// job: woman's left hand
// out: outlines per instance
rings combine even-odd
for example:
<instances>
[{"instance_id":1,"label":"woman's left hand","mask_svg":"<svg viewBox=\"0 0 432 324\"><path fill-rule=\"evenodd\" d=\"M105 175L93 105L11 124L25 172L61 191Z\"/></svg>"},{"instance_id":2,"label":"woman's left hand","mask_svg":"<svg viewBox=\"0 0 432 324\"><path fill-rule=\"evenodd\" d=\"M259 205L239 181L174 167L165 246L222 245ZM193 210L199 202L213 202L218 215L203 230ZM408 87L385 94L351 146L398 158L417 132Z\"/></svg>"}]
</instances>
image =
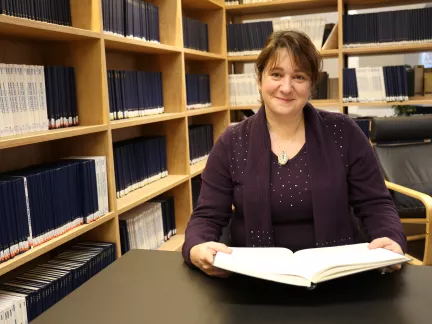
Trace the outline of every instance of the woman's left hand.
<instances>
[{"instance_id":1,"label":"woman's left hand","mask_svg":"<svg viewBox=\"0 0 432 324\"><path fill-rule=\"evenodd\" d=\"M399 254L404 255L404 254L399 244L387 237L381 237L383 238L378 238L372 241L368 246L369 249L383 248L394 252ZM401 264L397 264L399 265L395 265L388 267L384 268L382 271L386 273L391 272L393 272L401 269Z\"/></svg>"}]
</instances>

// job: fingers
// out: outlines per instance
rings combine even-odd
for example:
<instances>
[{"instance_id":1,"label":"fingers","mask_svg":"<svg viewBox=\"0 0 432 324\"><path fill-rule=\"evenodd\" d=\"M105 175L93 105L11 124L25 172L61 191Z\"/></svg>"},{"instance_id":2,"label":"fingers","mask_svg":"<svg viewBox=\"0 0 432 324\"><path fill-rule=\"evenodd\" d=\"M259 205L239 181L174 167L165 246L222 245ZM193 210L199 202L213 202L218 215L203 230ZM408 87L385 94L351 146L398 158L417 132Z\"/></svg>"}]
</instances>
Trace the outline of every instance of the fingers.
<instances>
[{"instance_id":1,"label":"fingers","mask_svg":"<svg viewBox=\"0 0 432 324\"><path fill-rule=\"evenodd\" d=\"M380 269L381 274L392 273L401 269L402 265L400 264L396 264L398 265L394 265Z\"/></svg>"},{"instance_id":2,"label":"fingers","mask_svg":"<svg viewBox=\"0 0 432 324\"><path fill-rule=\"evenodd\" d=\"M191 258L192 263L199 268L208 275L213 276L220 277L224 278L230 276L231 272L213 266L214 255L215 256L217 252L230 253L232 252L232 249L228 247L224 244L215 242L206 242L193 247L190 252Z\"/></svg>"},{"instance_id":3,"label":"fingers","mask_svg":"<svg viewBox=\"0 0 432 324\"><path fill-rule=\"evenodd\" d=\"M373 240L368 246L369 249L383 248L391 251L396 253L403 254L403 252L399 244L387 237L384 237Z\"/></svg>"},{"instance_id":4,"label":"fingers","mask_svg":"<svg viewBox=\"0 0 432 324\"><path fill-rule=\"evenodd\" d=\"M395 242L386 237L382 237L374 240L370 243L368 247L371 249L379 248L383 248L392 244Z\"/></svg>"},{"instance_id":5,"label":"fingers","mask_svg":"<svg viewBox=\"0 0 432 324\"><path fill-rule=\"evenodd\" d=\"M231 252L232 254L232 249L225 245L226 244L214 242L209 242L207 246L211 249L216 252L221 252L230 254Z\"/></svg>"}]
</instances>

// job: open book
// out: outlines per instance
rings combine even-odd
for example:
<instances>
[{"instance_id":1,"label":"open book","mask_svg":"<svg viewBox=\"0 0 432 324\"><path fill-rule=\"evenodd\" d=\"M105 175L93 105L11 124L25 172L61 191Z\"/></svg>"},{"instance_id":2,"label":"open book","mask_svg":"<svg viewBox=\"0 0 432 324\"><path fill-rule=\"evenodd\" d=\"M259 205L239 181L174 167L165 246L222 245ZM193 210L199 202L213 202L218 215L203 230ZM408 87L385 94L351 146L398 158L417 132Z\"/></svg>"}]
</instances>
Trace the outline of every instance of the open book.
<instances>
[{"instance_id":1,"label":"open book","mask_svg":"<svg viewBox=\"0 0 432 324\"><path fill-rule=\"evenodd\" d=\"M360 272L407 262L412 260L404 256L381 248L370 250L367 243L356 244L332 247L316 248L301 250L295 253L285 248L232 248L232 254L218 252L215 256L213 263L215 267L250 276L282 283L300 286L310 287L320 282Z\"/></svg>"}]
</instances>

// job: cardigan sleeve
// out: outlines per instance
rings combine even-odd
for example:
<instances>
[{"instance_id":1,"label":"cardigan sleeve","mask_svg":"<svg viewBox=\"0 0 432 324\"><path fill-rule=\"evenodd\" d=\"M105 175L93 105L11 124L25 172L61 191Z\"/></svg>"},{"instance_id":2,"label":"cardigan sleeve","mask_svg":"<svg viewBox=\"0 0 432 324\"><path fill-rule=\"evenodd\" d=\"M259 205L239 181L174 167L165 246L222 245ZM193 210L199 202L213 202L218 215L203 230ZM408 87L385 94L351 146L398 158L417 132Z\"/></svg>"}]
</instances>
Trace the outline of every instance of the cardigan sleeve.
<instances>
[{"instance_id":1,"label":"cardigan sleeve","mask_svg":"<svg viewBox=\"0 0 432 324\"><path fill-rule=\"evenodd\" d=\"M202 183L197 205L190 218L185 233L185 241L182 248L183 259L190 265L192 265L190 258L190 249L194 246L205 242L214 241L219 241L223 228L228 224L232 214L233 188L233 183L229 167L229 156L225 141L229 136L229 128L219 138L210 153L207 161L206 166L201 175Z\"/></svg>"},{"instance_id":2,"label":"cardigan sleeve","mask_svg":"<svg viewBox=\"0 0 432 324\"><path fill-rule=\"evenodd\" d=\"M388 237L398 243L404 252L406 252L406 237L396 208L390 193L385 184L383 176L377 159L368 139L354 121L347 117L350 130L350 143L348 149L348 159L349 169L348 173L349 191L349 203L353 207L355 215L361 219L369 235L372 240L382 237Z\"/></svg>"}]
</instances>

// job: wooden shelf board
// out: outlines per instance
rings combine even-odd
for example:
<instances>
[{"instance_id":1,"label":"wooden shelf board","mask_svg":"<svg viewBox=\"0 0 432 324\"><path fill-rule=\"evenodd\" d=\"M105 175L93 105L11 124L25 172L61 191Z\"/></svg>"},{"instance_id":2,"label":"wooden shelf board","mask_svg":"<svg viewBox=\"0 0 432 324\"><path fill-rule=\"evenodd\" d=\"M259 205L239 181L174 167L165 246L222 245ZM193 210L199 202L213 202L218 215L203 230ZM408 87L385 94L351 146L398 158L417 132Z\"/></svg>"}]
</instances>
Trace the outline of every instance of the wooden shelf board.
<instances>
[{"instance_id":1,"label":"wooden shelf board","mask_svg":"<svg viewBox=\"0 0 432 324\"><path fill-rule=\"evenodd\" d=\"M35 248L31 249L24 253L20 254L16 256L12 259L0 264L0 276L40 256L73 239L89 231L114 218L116 213L111 212L106 215L95 221L89 224L85 224L77 227L64 234L45 243Z\"/></svg>"},{"instance_id":2,"label":"wooden shelf board","mask_svg":"<svg viewBox=\"0 0 432 324\"><path fill-rule=\"evenodd\" d=\"M332 49L328 50L322 50L320 53L323 58L334 58L338 57L339 51L338 49Z\"/></svg>"},{"instance_id":3,"label":"wooden shelf board","mask_svg":"<svg viewBox=\"0 0 432 324\"><path fill-rule=\"evenodd\" d=\"M225 56L223 55L197 50L186 48L182 49L184 50L185 59L194 60L221 60L225 59Z\"/></svg>"},{"instance_id":4,"label":"wooden shelf board","mask_svg":"<svg viewBox=\"0 0 432 324\"><path fill-rule=\"evenodd\" d=\"M93 133L105 131L108 129L108 125L99 125L95 126L76 126L65 128L36 132L17 135L4 137L0 138L0 149L2 149L32 144L66 138L88 134Z\"/></svg>"},{"instance_id":5,"label":"wooden shelf board","mask_svg":"<svg viewBox=\"0 0 432 324\"><path fill-rule=\"evenodd\" d=\"M326 8L333 7L334 11L338 10L337 9L337 0L277 0L275 1L258 3L237 5L229 5L225 7L227 14L232 15L238 15L236 16L251 14L258 14L291 10L306 10L322 8Z\"/></svg>"},{"instance_id":6,"label":"wooden shelf board","mask_svg":"<svg viewBox=\"0 0 432 324\"><path fill-rule=\"evenodd\" d=\"M176 119L185 117L185 112L180 112L178 113L166 113L148 116L142 117L130 118L112 121L110 123L111 129L114 129L130 127L147 124Z\"/></svg>"},{"instance_id":7,"label":"wooden shelf board","mask_svg":"<svg viewBox=\"0 0 432 324\"><path fill-rule=\"evenodd\" d=\"M183 245L185 239L185 235L183 234L177 234L173 236L170 239L157 249L157 250L162 251L180 251Z\"/></svg>"},{"instance_id":8,"label":"wooden shelf board","mask_svg":"<svg viewBox=\"0 0 432 324\"><path fill-rule=\"evenodd\" d=\"M153 43L141 40L132 39L120 36L107 34L102 34L105 41L105 47L106 49L122 51L141 53L158 54L163 54L176 53L181 52L181 49L173 46L162 44Z\"/></svg>"},{"instance_id":9,"label":"wooden shelf board","mask_svg":"<svg viewBox=\"0 0 432 324\"><path fill-rule=\"evenodd\" d=\"M344 4L348 5L348 9L361 9L370 8L385 7L392 6L407 5L423 3L429 2L426 0L343 0Z\"/></svg>"},{"instance_id":10,"label":"wooden shelf board","mask_svg":"<svg viewBox=\"0 0 432 324\"><path fill-rule=\"evenodd\" d=\"M379 107L383 107L397 105L432 105L432 96L428 97L412 97L408 100L410 101L400 102L377 102L367 103L363 102L359 103L343 103L342 106L366 106Z\"/></svg>"},{"instance_id":11,"label":"wooden shelf board","mask_svg":"<svg viewBox=\"0 0 432 324\"><path fill-rule=\"evenodd\" d=\"M393 53L421 52L432 51L432 43L428 43L426 44L418 44L404 45L384 46L380 46L357 48L344 48L342 51L343 54L350 55L371 55L375 54L377 55Z\"/></svg>"},{"instance_id":12,"label":"wooden shelf board","mask_svg":"<svg viewBox=\"0 0 432 324\"><path fill-rule=\"evenodd\" d=\"M255 62L258 57L258 55L248 55L246 56L227 56L228 63L229 62Z\"/></svg>"},{"instance_id":13,"label":"wooden shelf board","mask_svg":"<svg viewBox=\"0 0 432 324\"><path fill-rule=\"evenodd\" d=\"M88 39L97 39L101 37L100 33L95 32L88 30L65 26L58 25L44 22L30 20L28 19L8 16L0 14L0 35L8 37L17 37L25 39L39 40L62 41Z\"/></svg>"},{"instance_id":14,"label":"wooden shelf board","mask_svg":"<svg viewBox=\"0 0 432 324\"><path fill-rule=\"evenodd\" d=\"M207 10L220 9L224 7L224 1L218 0L182 0L181 2L183 7L186 8L194 9Z\"/></svg>"},{"instance_id":15,"label":"wooden shelf board","mask_svg":"<svg viewBox=\"0 0 432 324\"><path fill-rule=\"evenodd\" d=\"M254 62L258 59L258 55L247 55L245 56L227 56L228 63L229 62ZM330 50L324 50L320 52L321 56L324 58L334 58L338 57L339 51L338 49L332 49Z\"/></svg>"},{"instance_id":16,"label":"wooden shelf board","mask_svg":"<svg viewBox=\"0 0 432 324\"><path fill-rule=\"evenodd\" d=\"M259 104L255 104L257 105L253 105L237 106L230 106L229 109L232 110L242 110L255 109L259 109L261 105Z\"/></svg>"},{"instance_id":17,"label":"wooden shelf board","mask_svg":"<svg viewBox=\"0 0 432 324\"><path fill-rule=\"evenodd\" d=\"M334 107L339 107L340 105L339 99L327 99L325 100L311 100L310 102L313 106L317 108Z\"/></svg>"},{"instance_id":18,"label":"wooden shelf board","mask_svg":"<svg viewBox=\"0 0 432 324\"><path fill-rule=\"evenodd\" d=\"M197 109L193 109L189 110L186 112L187 116L193 116L207 114L222 111L226 110L228 109L224 106L216 106L214 107L203 108Z\"/></svg>"},{"instance_id":19,"label":"wooden shelf board","mask_svg":"<svg viewBox=\"0 0 432 324\"><path fill-rule=\"evenodd\" d=\"M168 175L167 177L163 178L145 186L130 193L124 197L117 199L117 206L119 214L123 213L153 198L188 180L190 176L184 175Z\"/></svg>"},{"instance_id":20,"label":"wooden shelf board","mask_svg":"<svg viewBox=\"0 0 432 324\"><path fill-rule=\"evenodd\" d=\"M204 160L199 162L195 164L190 166L190 176L193 177L197 176L197 175L201 174L205 167L207 162L207 159Z\"/></svg>"}]
</instances>

